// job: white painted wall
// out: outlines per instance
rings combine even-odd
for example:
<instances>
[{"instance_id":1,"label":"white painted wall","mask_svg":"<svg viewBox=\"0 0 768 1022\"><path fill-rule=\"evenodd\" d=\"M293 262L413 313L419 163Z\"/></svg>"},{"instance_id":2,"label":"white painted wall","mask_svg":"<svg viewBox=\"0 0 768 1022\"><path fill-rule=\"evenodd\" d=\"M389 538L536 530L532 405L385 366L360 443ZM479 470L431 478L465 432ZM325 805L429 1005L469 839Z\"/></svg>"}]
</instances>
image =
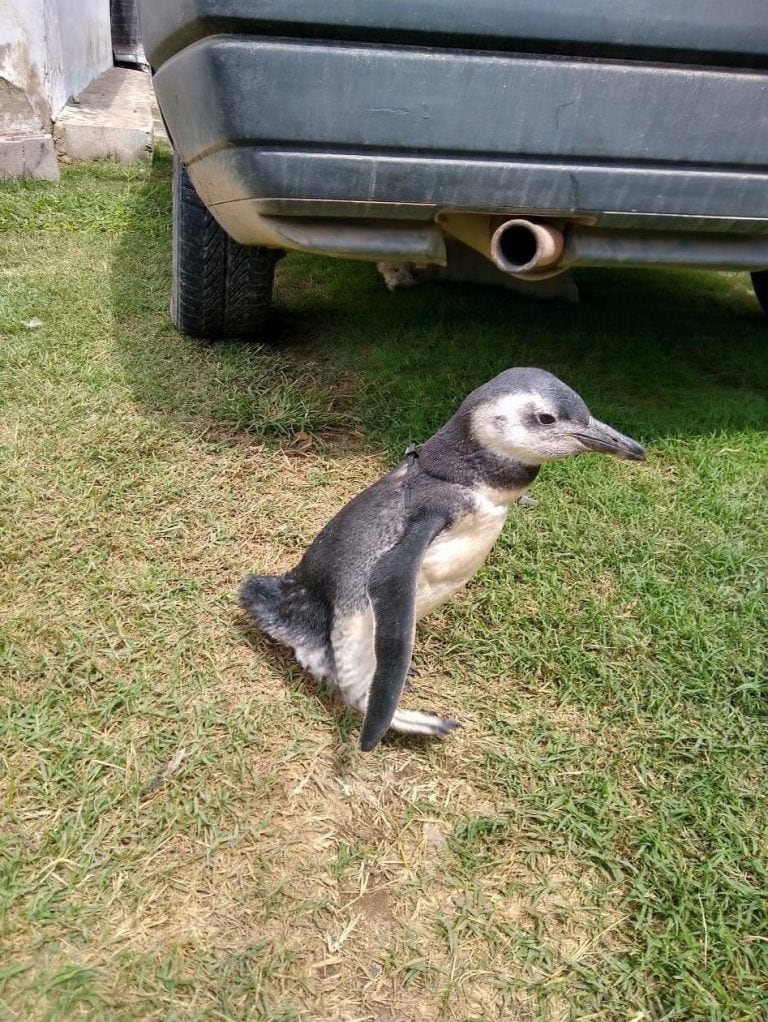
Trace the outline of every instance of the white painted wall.
<instances>
[{"instance_id":1,"label":"white painted wall","mask_svg":"<svg viewBox=\"0 0 768 1022\"><path fill-rule=\"evenodd\" d=\"M112 64L109 0L0 0L0 133L49 130L51 121L71 97L84 89L90 81Z\"/></svg>"},{"instance_id":2,"label":"white painted wall","mask_svg":"<svg viewBox=\"0 0 768 1022\"><path fill-rule=\"evenodd\" d=\"M82 91L98 75L112 65L112 50L109 0L44 0L49 42L48 65L51 110L54 118L70 98ZM30 0L10 0L25 5Z\"/></svg>"}]
</instances>

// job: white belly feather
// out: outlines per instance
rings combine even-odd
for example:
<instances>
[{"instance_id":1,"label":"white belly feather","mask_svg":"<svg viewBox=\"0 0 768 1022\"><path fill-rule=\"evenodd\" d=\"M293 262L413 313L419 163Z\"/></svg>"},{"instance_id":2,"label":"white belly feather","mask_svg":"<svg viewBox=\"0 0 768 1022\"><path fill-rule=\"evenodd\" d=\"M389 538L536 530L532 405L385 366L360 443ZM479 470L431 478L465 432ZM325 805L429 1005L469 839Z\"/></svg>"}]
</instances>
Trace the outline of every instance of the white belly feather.
<instances>
[{"instance_id":1,"label":"white belly feather","mask_svg":"<svg viewBox=\"0 0 768 1022\"><path fill-rule=\"evenodd\" d=\"M511 501L518 497L520 493L506 493L502 495L493 492L476 496L474 512L468 514L437 536L427 549L423 558L417 585L416 618L419 619L446 601L458 590L463 587L484 563L503 527Z\"/></svg>"}]
</instances>

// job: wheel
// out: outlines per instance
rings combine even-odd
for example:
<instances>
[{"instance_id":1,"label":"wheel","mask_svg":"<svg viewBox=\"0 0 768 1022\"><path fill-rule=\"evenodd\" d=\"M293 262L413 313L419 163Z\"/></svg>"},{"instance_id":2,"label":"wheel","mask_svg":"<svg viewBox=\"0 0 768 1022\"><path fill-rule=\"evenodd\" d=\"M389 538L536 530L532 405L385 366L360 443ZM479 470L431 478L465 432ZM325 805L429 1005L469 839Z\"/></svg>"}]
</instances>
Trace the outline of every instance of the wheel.
<instances>
[{"instance_id":1,"label":"wheel","mask_svg":"<svg viewBox=\"0 0 768 1022\"><path fill-rule=\"evenodd\" d=\"M282 254L279 250L245 246L233 241L219 225L198 196L178 155L174 155L173 172L173 257L171 311L172 323L183 333L202 338L251 337L260 335L271 310L275 263Z\"/></svg>"},{"instance_id":2,"label":"wheel","mask_svg":"<svg viewBox=\"0 0 768 1022\"><path fill-rule=\"evenodd\" d=\"M762 270L751 273L751 277L754 291L760 305L764 313L768 314L768 270Z\"/></svg>"}]
</instances>

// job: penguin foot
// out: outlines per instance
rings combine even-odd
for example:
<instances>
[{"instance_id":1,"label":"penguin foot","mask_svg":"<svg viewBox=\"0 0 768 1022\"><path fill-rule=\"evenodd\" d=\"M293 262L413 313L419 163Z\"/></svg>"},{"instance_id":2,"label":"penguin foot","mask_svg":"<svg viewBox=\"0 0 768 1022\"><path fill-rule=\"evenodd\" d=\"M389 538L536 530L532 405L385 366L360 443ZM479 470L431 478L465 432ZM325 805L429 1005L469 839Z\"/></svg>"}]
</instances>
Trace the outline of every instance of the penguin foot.
<instances>
[{"instance_id":1,"label":"penguin foot","mask_svg":"<svg viewBox=\"0 0 768 1022\"><path fill-rule=\"evenodd\" d=\"M406 693L411 693L415 692L415 687L409 679L420 675L420 671L413 665L411 665L408 670L406 679L403 686Z\"/></svg>"},{"instance_id":2,"label":"penguin foot","mask_svg":"<svg viewBox=\"0 0 768 1022\"><path fill-rule=\"evenodd\" d=\"M443 737L462 725L459 721L447 718L443 718L433 714L421 711L411 711L397 709L390 726L399 733L428 735L435 737Z\"/></svg>"}]
</instances>

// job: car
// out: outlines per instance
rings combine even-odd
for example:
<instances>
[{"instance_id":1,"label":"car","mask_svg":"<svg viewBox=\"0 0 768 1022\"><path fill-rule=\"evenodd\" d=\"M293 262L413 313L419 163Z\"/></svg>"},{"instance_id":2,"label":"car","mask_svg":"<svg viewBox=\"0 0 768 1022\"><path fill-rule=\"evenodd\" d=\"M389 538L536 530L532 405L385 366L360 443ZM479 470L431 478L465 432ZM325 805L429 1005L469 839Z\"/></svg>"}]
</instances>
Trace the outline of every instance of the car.
<instances>
[{"instance_id":1,"label":"car","mask_svg":"<svg viewBox=\"0 0 768 1022\"><path fill-rule=\"evenodd\" d=\"M505 273L535 283L576 266L661 266L750 271L761 307L768 313L768 24L763 0L624 0L330 0L142 0L142 33L158 100L174 149L172 318L179 330L202 337L259 336L270 311L276 259L287 250L414 266L445 265L452 244L468 245Z\"/></svg>"}]
</instances>

